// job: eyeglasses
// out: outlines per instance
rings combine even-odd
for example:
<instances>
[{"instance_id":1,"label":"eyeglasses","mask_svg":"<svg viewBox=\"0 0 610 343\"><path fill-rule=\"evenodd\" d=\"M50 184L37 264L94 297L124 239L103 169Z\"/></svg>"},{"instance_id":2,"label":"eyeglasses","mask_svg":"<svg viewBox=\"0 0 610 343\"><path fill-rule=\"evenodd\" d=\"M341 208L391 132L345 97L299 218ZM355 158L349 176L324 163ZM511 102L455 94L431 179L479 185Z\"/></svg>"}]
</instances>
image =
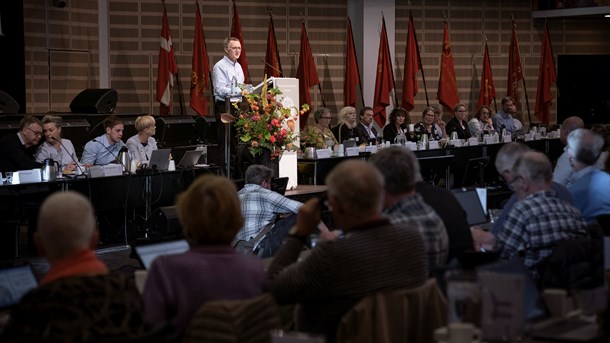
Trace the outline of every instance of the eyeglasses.
<instances>
[{"instance_id":1,"label":"eyeglasses","mask_svg":"<svg viewBox=\"0 0 610 343\"><path fill-rule=\"evenodd\" d=\"M329 117L320 117L320 119L325 119L330 120L333 118Z\"/></svg>"},{"instance_id":2,"label":"eyeglasses","mask_svg":"<svg viewBox=\"0 0 610 343\"><path fill-rule=\"evenodd\" d=\"M29 130L37 137L41 137L42 135L42 131L36 131L30 128L31 127L27 127L25 128Z\"/></svg>"},{"instance_id":3,"label":"eyeglasses","mask_svg":"<svg viewBox=\"0 0 610 343\"><path fill-rule=\"evenodd\" d=\"M230 47L227 49L234 50L240 50L243 48L239 47Z\"/></svg>"}]
</instances>

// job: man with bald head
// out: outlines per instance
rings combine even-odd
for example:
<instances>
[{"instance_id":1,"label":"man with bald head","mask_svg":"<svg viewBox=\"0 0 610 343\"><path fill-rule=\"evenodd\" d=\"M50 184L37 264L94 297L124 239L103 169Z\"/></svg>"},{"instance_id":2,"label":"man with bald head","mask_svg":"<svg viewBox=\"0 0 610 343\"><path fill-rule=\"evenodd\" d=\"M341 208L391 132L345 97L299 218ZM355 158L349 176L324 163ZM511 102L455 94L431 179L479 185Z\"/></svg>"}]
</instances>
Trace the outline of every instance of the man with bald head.
<instances>
[{"instance_id":1,"label":"man with bald head","mask_svg":"<svg viewBox=\"0 0 610 343\"><path fill-rule=\"evenodd\" d=\"M384 178L373 165L362 161L348 160L336 166L326 178L328 201L336 224L343 230L344 234L335 240L319 242L307 257L297 263L297 259L307 239L320 220L321 202L317 199L310 199L300 208L296 224L275 257L268 270L271 283L271 293L279 304L299 303L296 330L326 335L327 342L333 342L341 316L362 298L375 292L416 287L424 283L428 275L426 253L421 235L415 227L393 225L381 216L384 193Z\"/></svg>"},{"instance_id":2,"label":"man with bald head","mask_svg":"<svg viewBox=\"0 0 610 343\"><path fill-rule=\"evenodd\" d=\"M46 199L39 211L38 228L35 239L39 251L49 259L50 270L42 279L39 287L25 295L18 306L13 310L3 337L10 341L18 339L22 341L84 341L93 338L127 337L140 335L150 328L144 324L141 299L132 280L122 275L112 275L104 263L96 257L92 249L98 242L93 209L88 199L77 192L55 192Z\"/></svg>"},{"instance_id":3,"label":"man with bald head","mask_svg":"<svg viewBox=\"0 0 610 343\"><path fill-rule=\"evenodd\" d=\"M564 151L557 160L553 174L553 181L567 187L572 171L567 150L567 136L573 131L580 128L584 128L584 122L580 117L572 116L564 120L561 126L560 139L561 143L565 146Z\"/></svg>"}]
</instances>

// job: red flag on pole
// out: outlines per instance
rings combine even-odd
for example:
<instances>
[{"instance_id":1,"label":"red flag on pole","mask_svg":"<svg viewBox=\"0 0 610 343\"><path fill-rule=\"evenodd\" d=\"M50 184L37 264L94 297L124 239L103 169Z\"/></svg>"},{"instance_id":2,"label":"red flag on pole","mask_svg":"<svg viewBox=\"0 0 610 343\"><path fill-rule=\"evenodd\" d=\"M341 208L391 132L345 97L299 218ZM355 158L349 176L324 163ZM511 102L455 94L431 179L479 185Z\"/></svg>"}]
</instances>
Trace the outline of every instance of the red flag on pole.
<instances>
[{"instance_id":1,"label":"red flag on pole","mask_svg":"<svg viewBox=\"0 0 610 343\"><path fill-rule=\"evenodd\" d=\"M542 44L537 90L535 113L536 117L548 126L550 119L550 109L553 98L553 94L551 91L551 85L557 81L556 71L554 63L552 48L547 23L545 22L544 38Z\"/></svg>"},{"instance_id":2,"label":"red flag on pole","mask_svg":"<svg viewBox=\"0 0 610 343\"><path fill-rule=\"evenodd\" d=\"M390 93L394 88L394 80L387 34L384 17L382 17L382 31L381 29L378 57L373 105L374 117L375 120L380 127L384 127L386 120L386 107L390 105Z\"/></svg>"},{"instance_id":3,"label":"red flag on pole","mask_svg":"<svg viewBox=\"0 0 610 343\"><path fill-rule=\"evenodd\" d=\"M268 31L267 46L265 60L265 67L264 72L267 77L283 77L283 74L281 66L279 52L277 48L277 43L274 28L273 19L270 13L270 21Z\"/></svg>"},{"instance_id":4,"label":"red flag on pole","mask_svg":"<svg viewBox=\"0 0 610 343\"><path fill-rule=\"evenodd\" d=\"M320 83L316 69L315 64L304 23L302 21L301 30L301 44L299 58L299 64L297 70L296 76L299 80L299 96L301 105L306 103L306 104L311 105L311 99L309 89L312 86ZM308 121L309 110L301 115L300 124L301 129L303 129Z\"/></svg>"},{"instance_id":5,"label":"red flag on pole","mask_svg":"<svg viewBox=\"0 0 610 343\"><path fill-rule=\"evenodd\" d=\"M195 33L193 45L192 68L191 76L190 99L190 107L194 109L199 115L208 115L208 104L205 92L210 89L209 76L209 62L205 42L205 38L203 30L199 4L197 0L196 5L196 16Z\"/></svg>"},{"instance_id":6,"label":"red flag on pole","mask_svg":"<svg viewBox=\"0 0 610 343\"><path fill-rule=\"evenodd\" d=\"M171 113L171 97L172 99L171 90L173 86L173 75L177 73L177 68L171 38L166 8L164 4L162 22L162 26L158 64L158 71L156 89L156 100L160 102L160 115L165 115Z\"/></svg>"},{"instance_id":7,"label":"red flag on pole","mask_svg":"<svg viewBox=\"0 0 610 343\"><path fill-rule=\"evenodd\" d=\"M460 102L458 94L457 84L455 74L451 45L448 32L448 24L445 20L441 62L441 67L438 88L437 98L439 101L448 111L453 112L453 107Z\"/></svg>"},{"instance_id":8,"label":"red flag on pole","mask_svg":"<svg viewBox=\"0 0 610 343\"><path fill-rule=\"evenodd\" d=\"M507 96L510 96L513 100L513 104L517 107L519 103L519 86L518 88L519 81L523 80L523 71L521 63L520 53L514 20L514 17L512 20L512 27L511 42L509 48L509 62L508 69L507 92Z\"/></svg>"},{"instance_id":9,"label":"red flag on pole","mask_svg":"<svg viewBox=\"0 0 610 343\"><path fill-rule=\"evenodd\" d=\"M237 60L241 66L244 73L245 78L244 83L249 83L248 63L247 61L245 45L243 40L240 19L238 11L236 5L235 1L233 1L233 9L232 26L230 36L236 38L240 41L241 47L241 52L240 56Z\"/></svg>"},{"instance_id":10,"label":"red flag on pole","mask_svg":"<svg viewBox=\"0 0 610 343\"><path fill-rule=\"evenodd\" d=\"M415 103L414 98L418 91L418 86L417 75L418 71L422 69L421 63L421 59L417 45L416 33L414 27L412 14L410 13L409 19L407 39L405 54L404 76L403 81L403 93L401 106L408 111L411 111L414 107Z\"/></svg>"},{"instance_id":11,"label":"red flag on pole","mask_svg":"<svg viewBox=\"0 0 610 343\"><path fill-rule=\"evenodd\" d=\"M350 18L348 16L347 23L347 41L346 62L344 89L344 106L356 107L357 98L356 85L361 87L361 83L356 55L355 47Z\"/></svg>"},{"instance_id":12,"label":"red flag on pole","mask_svg":"<svg viewBox=\"0 0 610 343\"><path fill-rule=\"evenodd\" d=\"M484 105L490 105L493 101L496 95L495 85L493 80L489 56L487 43L485 43L484 59L483 64L483 69L481 79L480 92L478 101L477 105L477 109Z\"/></svg>"}]
</instances>

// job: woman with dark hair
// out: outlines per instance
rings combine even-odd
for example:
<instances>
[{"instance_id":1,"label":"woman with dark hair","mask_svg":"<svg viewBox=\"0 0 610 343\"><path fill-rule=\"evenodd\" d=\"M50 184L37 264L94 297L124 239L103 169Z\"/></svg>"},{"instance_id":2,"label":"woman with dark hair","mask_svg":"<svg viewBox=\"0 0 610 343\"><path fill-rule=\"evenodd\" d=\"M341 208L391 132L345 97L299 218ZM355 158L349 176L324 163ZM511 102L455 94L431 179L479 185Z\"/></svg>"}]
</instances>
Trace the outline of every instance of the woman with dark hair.
<instances>
[{"instance_id":1,"label":"woman with dark hair","mask_svg":"<svg viewBox=\"0 0 610 343\"><path fill-rule=\"evenodd\" d=\"M415 140L417 141L421 140L422 135L426 134L429 140L435 140L437 141L445 137L446 137L445 127L444 123L441 118L438 122L437 120L435 110L433 107L425 107L422 113L422 121L416 124L414 128L415 134ZM439 126L435 124L440 123Z\"/></svg>"},{"instance_id":2,"label":"woman with dark hair","mask_svg":"<svg viewBox=\"0 0 610 343\"><path fill-rule=\"evenodd\" d=\"M384 127L383 132L383 140L391 143L395 143L396 136L406 136L406 125L409 123L408 114L404 108L398 107L392 110L389 116L389 123Z\"/></svg>"},{"instance_id":3,"label":"woman with dark hair","mask_svg":"<svg viewBox=\"0 0 610 343\"><path fill-rule=\"evenodd\" d=\"M476 134L479 132L488 132L494 130L493 123L491 118L492 114L492 111L490 107L486 105L482 105L477 112L475 116L468 123L469 129L472 134Z\"/></svg>"},{"instance_id":4,"label":"woman with dark hair","mask_svg":"<svg viewBox=\"0 0 610 343\"><path fill-rule=\"evenodd\" d=\"M454 106L453 111L454 117L446 124L446 132L450 134L453 132L457 132L458 139L469 139L472 135L467 124L466 120L468 116L468 112L464 104L459 103Z\"/></svg>"}]
</instances>

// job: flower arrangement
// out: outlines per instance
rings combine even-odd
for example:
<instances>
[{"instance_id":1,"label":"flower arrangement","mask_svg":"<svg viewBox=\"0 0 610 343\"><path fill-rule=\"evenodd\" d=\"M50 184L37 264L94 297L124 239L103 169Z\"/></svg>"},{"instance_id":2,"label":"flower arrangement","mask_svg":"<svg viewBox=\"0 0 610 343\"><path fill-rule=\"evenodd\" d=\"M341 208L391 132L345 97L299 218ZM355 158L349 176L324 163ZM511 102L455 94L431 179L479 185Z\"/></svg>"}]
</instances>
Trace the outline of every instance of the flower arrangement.
<instances>
[{"instance_id":1,"label":"flower arrangement","mask_svg":"<svg viewBox=\"0 0 610 343\"><path fill-rule=\"evenodd\" d=\"M283 93L277 88L267 90L266 79L260 94L241 91L247 103L242 109L236 104L234 105L237 110L236 126L241 142L249 144L249 151L254 156L262 153L265 148L271 151L271 159L279 158L284 150L292 150L295 144L294 127L298 113L295 107L286 106L275 97ZM309 106L305 104L300 112L301 114L308 110Z\"/></svg>"},{"instance_id":2,"label":"flower arrangement","mask_svg":"<svg viewBox=\"0 0 610 343\"><path fill-rule=\"evenodd\" d=\"M324 137L321 131L314 126L307 126L307 128L301 132L300 142L301 140L301 146L304 150L307 147L325 148L326 144Z\"/></svg>"}]
</instances>

